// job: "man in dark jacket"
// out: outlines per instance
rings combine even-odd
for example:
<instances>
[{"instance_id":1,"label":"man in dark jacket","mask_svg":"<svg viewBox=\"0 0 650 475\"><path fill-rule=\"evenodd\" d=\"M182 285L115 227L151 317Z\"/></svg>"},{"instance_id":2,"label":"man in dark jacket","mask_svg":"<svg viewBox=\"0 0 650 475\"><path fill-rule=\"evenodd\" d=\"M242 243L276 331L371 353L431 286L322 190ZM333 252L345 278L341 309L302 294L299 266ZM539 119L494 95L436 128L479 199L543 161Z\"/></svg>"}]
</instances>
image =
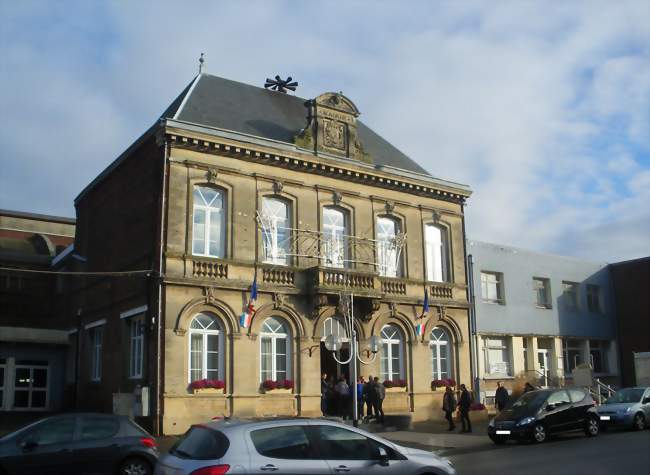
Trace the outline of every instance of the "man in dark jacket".
<instances>
[{"instance_id":1,"label":"man in dark jacket","mask_svg":"<svg viewBox=\"0 0 650 475\"><path fill-rule=\"evenodd\" d=\"M364 384L363 391L363 398L365 402L366 406L366 417L369 421L373 416L373 411L375 394L374 387L374 381L373 377L369 374L368 381Z\"/></svg>"},{"instance_id":2,"label":"man in dark jacket","mask_svg":"<svg viewBox=\"0 0 650 475\"><path fill-rule=\"evenodd\" d=\"M460 384L461 391L461 395L458 403L458 407L460 411L460 413L462 428L461 432L472 432L470 419L469 418L469 413L471 405L471 395L467 390L465 384Z\"/></svg>"},{"instance_id":3,"label":"man in dark jacket","mask_svg":"<svg viewBox=\"0 0 650 475\"><path fill-rule=\"evenodd\" d=\"M457 402L452 389L450 386L446 386L445 393L443 397L443 403L442 408L445 413L445 419L448 421L449 425L448 431L451 431L455 429L455 425L453 421L452 414L456 407Z\"/></svg>"},{"instance_id":4,"label":"man in dark jacket","mask_svg":"<svg viewBox=\"0 0 650 475\"><path fill-rule=\"evenodd\" d=\"M383 425L384 421L383 400L384 400L386 391L384 385L380 382L378 377L375 377L373 387L375 395L375 398L373 402L375 416ZM378 418L381 413L381 419Z\"/></svg>"},{"instance_id":5,"label":"man in dark jacket","mask_svg":"<svg viewBox=\"0 0 650 475\"><path fill-rule=\"evenodd\" d=\"M327 380L327 373L322 373L321 382L321 411L324 417L328 414L328 400L329 386Z\"/></svg>"},{"instance_id":6,"label":"man in dark jacket","mask_svg":"<svg viewBox=\"0 0 650 475\"><path fill-rule=\"evenodd\" d=\"M509 395L507 389L501 385L501 382L497 382L497 388L495 394L495 405L499 412L503 411L507 404L509 399Z\"/></svg>"}]
</instances>

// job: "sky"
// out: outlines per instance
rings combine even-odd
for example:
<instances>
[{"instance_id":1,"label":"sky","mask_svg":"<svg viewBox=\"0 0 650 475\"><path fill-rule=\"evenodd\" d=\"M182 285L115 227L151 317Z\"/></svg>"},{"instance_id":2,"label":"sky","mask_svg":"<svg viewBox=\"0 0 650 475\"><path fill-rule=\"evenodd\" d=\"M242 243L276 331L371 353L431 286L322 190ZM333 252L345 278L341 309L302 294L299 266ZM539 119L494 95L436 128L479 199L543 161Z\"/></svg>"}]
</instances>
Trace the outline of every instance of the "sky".
<instances>
[{"instance_id":1,"label":"sky","mask_svg":"<svg viewBox=\"0 0 650 475\"><path fill-rule=\"evenodd\" d=\"M468 238L601 262L616 262L650 255L650 1L378 1L112 1L0 1L0 208L74 217L74 199L89 182L150 126L197 73L199 53L205 53L207 73L262 87L265 77L291 76L300 83L296 95L310 99L325 91L341 91L358 106L363 121L436 177L470 185L474 192L466 208Z\"/></svg>"}]
</instances>

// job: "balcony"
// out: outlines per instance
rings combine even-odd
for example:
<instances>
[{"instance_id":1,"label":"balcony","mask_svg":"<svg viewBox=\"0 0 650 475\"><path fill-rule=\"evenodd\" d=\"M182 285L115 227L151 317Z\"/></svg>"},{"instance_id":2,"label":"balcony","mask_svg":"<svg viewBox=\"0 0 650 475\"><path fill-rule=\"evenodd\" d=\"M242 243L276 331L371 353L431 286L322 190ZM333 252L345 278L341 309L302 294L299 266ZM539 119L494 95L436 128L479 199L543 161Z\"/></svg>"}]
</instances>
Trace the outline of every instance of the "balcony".
<instances>
[{"instance_id":1,"label":"balcony","mask_svg":"<svg viewBox=\"0 0 650 475\"><path fill-rule=\"evenodd\" d=\"M312 288L315 293L338 293L342 291L353 291L360 295L379 297L381 296L381 287L378 279L376 273L361 272L347 269L343 269L323 267L316 267L307 270L311 275Z\"/></svg>"},{"instance_id":2,"label":"balcony","mask_svg":"<svg viewBox=\"0 0 650 475\"><path fill-rule=\"evenodd\" d=\"M202 260L194 258L192 261L192 276L196 278L219 279L228 279L228 264L209 260Z\"/></svg>"}]
</instances>

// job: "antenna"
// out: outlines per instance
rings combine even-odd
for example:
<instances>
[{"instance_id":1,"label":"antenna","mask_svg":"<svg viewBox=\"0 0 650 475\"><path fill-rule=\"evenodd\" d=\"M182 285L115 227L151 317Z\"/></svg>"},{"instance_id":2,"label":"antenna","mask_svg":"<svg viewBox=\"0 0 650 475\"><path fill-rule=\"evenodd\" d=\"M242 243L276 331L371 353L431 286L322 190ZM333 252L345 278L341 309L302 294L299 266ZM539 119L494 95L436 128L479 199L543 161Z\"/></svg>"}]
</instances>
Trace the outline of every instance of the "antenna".
<instances>
[{"instance_id":1,"label":"antenna","mask_svg":"<svg viewBox=\"0 0 650 475\"><path fill-rule=\"evenodd\" d=\"M199 60L199 73L200 75L203 71L204 64L205 60L204 57L204 53L201 53Z\"/></svg>"}]
</instances>

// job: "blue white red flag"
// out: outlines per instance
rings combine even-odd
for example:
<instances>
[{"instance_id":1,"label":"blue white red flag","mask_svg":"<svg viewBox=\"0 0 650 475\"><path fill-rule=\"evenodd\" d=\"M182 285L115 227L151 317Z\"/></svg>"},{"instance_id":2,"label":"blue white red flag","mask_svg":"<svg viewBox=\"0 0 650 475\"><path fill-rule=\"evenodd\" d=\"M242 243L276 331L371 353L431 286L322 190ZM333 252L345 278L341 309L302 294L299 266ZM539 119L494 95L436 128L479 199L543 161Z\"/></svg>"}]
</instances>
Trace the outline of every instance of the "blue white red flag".
<instances>
[{"instance_id":1,"label":"blue white red flag","mask_svg":"<svg viewBox=\"0 0 650 475\"><path fill-rule=\"evenodd\" d=\"M424 319L428 314L429 310L428 295L427 289L425 289L424 295L424 299L422 313L420 316L416 325L416 335L421 337L424 333Z\"/></svg>"},{"instance_id":2,"label":"blue white red flag","mask_svg":"<svg viewBox=\"0 0 650 475\"><path fill-rule=\"evenodd\" d=\"M247 329L250 325L254 314L256 312L255 307L255 303L257 299L257 290L256 275L255 275L251 290L251 295L246 308L244 312L240 315L240 326Z\"/></svg>"}]
</instances>

